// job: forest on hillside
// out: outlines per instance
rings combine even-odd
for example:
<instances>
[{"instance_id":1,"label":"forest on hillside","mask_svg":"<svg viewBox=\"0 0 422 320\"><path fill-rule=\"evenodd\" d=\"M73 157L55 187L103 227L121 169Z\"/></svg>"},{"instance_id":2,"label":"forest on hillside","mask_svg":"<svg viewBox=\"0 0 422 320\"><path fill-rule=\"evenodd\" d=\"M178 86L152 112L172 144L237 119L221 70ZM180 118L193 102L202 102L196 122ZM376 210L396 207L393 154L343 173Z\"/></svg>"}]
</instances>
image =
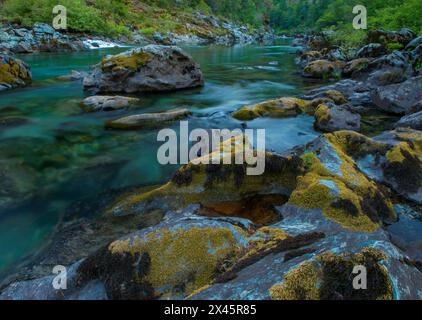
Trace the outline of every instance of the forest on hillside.
<instances>
[{"instance_id":1,"label":"forest on hillside","mask_svg":"<svg viewBox=\"0 0 422 320\"><path fill-rule=\"evenodd\" d=\"M357 4L366 6L368 11L368 29L380 28L394 30L404 27L410 28L416 32L422 32L421 18L422 12L422 0L367 0L303 0L191 0L93 0L89 1L79 0L63 0L59 2L67 8L69 17L68 21L70 29L74 31L90 32L107 35L128 34L131 28L153 30L158 23L162 29L176 29L174 12L190 12L199 11L205 14L214 14L256 28L269 26L280 32L296 32L330 30L351 31L353 16L352 8ZM51 22L51 8L57 4L57 0L4 0L2 6L0 17L3 22L13 22L28 26L36 22Z\"/></svg>"}]
</instances>

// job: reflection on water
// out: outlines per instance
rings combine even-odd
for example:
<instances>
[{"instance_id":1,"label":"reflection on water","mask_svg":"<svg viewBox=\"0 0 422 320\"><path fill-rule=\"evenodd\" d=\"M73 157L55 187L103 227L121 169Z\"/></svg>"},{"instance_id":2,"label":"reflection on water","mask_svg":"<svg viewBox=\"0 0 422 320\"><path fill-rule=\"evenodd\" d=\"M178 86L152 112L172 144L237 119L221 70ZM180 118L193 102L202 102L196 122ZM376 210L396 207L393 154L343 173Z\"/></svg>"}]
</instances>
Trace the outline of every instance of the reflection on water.
<instances>
[{"instance_id":1,"label":"reflection on water","mask_svg":"<svg viewBox=\"0 0 422 320\"><path fill-rule=\"evenodd\" d=\"M156 141L157 130L146 131L118 132L104 130L104 122L108 119L123 115L145 112L168 110L177 107L187 107L194 113L189 122L190 128L239 128L241 123L229 117L230 113L242 105L282 96L298 94L306 88L299 76L293 62L295 49L285 44L278 46L192 47L185 48L201 65L207 82L204 88L164 94L140 95L140 102L128 110L105 113L94 113L84 114L78 104L84 95L80 82L65 82L55 79L71 70L89 70L89 66L99 62L105 54L116 53L125 49L112 49L70 54L42 54L21 56L33 68L34 86L0 94L0 118L12 118L20 120L5 128L0 128L0 159L2 184L0 190L0 272L20 261L27 255L44 244L70 203L80 199L93 197L108 189L161 183L169 178L178 167L159 165L156 159L156 152L159 145ZM265 128L267 148L280 152L299 144L309 141L315 137L310 116L302 116L289 119L256 119L247 125L251 128ZM178 123L172 126L177 129Z\"/></svg>"}]
</instances>

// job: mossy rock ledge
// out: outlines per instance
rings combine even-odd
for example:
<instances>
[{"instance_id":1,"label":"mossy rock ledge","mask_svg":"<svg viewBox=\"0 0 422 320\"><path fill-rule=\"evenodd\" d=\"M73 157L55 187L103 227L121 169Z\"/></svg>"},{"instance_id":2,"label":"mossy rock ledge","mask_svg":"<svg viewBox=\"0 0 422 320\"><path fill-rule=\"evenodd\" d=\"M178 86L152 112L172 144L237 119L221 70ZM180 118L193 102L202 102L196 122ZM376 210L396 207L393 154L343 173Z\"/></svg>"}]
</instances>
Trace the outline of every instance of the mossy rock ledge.
<instances>
[{"instance_id":1,"label":"mossy rock ledge","mask_svg":"<svg viewBox=\"0 0 422 320\"><path fill-rule=\"evenodd\" d=\"M204 84L203 76L199 65L193 61L192 57L187 54L178 47L170 46L150 45L134 49L112 56L106 56L83 81L84 89L95 94L100 93L106 93L121 92L125 93L170 91L182 89L198 87Z\"/></svg>"}]
</instances>

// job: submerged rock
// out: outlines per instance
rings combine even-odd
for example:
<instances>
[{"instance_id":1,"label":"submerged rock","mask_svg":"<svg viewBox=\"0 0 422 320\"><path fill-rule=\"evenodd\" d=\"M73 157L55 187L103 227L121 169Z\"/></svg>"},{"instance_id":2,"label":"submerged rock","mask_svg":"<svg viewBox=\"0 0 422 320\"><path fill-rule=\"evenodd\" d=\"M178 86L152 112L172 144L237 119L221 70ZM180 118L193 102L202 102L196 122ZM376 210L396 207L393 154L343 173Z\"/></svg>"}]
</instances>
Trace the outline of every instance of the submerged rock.
<instances>
[{"instance_id":1,"label":"submerged rock","mask_svg":"<svg viewBox=\"0 0 422 320\"><path fill-rule=\"evenodd\" d=\"M152 113L148 113L133 115L128 116L112 120L106 122L106 128L115 129L127 130L136 129L155 128L169 123L170 122L186 118L192 113L187 109L174 109L164 112Z\"/></svg>"},{"instance_id":2,"label":"submerged rock","mask_svg":"<svg viewBox=\"0 0 422 320\"><path fill-rule=\"evenodd\" d=\"M28 65L19 59L6 55L0 53L0 91L18 87L23 87L29 85L32 81L32 76L30 68Z\"/></svg>"},{"instance_id":3,"label":"submerged rock","mask_svg":"<svg viewBox=\"0 0 422 320\"><path fill-rule=\"evenodd\" d=\"M83 71L80 71L72 70L69 74L61 76L58 77L59 80L68 81L76 81L81 80L88 75L87 74L87 73Z\"/></svg>"},{"instance_id":4,"label":"submerged rock","mask_svg":"<svg viewBox=\"0 0 422 320\"><path fill-rule=\"evenodd\" d=\"M315 113L315 120L314 127L319 130L326 132L331 132L341 130L347 130L360 131L360 115L354 112L352 108L347 104L339 106L331 103L326 103L318 106Z\"/></svg>"},{"instance_id":5,"label":"submerged rock","mask_svg":"<svg viewBox=\"0 0 422 320\"><path fill-rule=\"evenodd\" d=\"M128 107L135 102L139 101L139 99L135 98L119 96L92 96L85 99L81 102L82 107L86 110L91 112L94 111L111 111Z\"/></svg>"},{"instance_id":6,"label":"submerged rock","mask_svg":"<svg viewBox=\"0 0 422 320\"><path fill-rule=\"evenodd\" d=\"M195 63L192 58L177 47L170 47L154 45L149 45L122 53L104 58L100 64L96 66L91 74L83 80L84 89L96 93L119 92L133 93L138 92L153 92L168 91L202 86L204 82L202 73L198 64Z\"/></svg>"}]
</instances>

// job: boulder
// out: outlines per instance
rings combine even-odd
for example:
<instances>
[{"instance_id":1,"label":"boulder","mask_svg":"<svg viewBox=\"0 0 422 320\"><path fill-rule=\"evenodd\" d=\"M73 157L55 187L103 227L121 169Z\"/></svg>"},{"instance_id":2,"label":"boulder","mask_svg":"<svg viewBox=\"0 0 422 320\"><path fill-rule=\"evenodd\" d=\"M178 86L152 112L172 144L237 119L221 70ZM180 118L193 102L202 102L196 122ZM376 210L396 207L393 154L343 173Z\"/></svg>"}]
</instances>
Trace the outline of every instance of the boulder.
<instances>
[{"instance_id":1,"label":"boulder","mask_svg":"<svg viewBox=\"0 0 422 320\"><path fill-rule=\"evenodd\" d=\"M149 45L144 47L133 49L120 54L104 58L100 64L94 67L94 71L83 80L84 89L96 93L119 92L133 93L138 92L153 92L168 91L202 86L204 82L202 73L198 64L195 63L192 58L177 47L170 47L154 45Z\"/></svg>"},{"instance_id":2,"label":"boulder","mask_svg":"<svg viewBox=\"0 0 422 320\"><path fill-rule=\"evenodd\" d=\"M372 58L380 56L386 53L384 46L378 43L370 43L359 50L356 55L356 58Z\"/></svg>"},{"instance_id":3,"label":"boulder","mask_svg":"<svg viewBox=\"0 0 422 320\"><path fill-rule=\"evenodd\" d=\"M342 71L343 75L353 77L357 74L367 70L370 60L371 59L365 58L359 58L351 61L347 62Z\"/></svg>"},{"instance_id":4,"label":"boulder","mask_svg":"<svg viewBox=\"0 0 422 320\"><path fill-rule=\"evenodd\" d=\"M81 103L83 109L90 112L95 111L111 111L119 109L127 108L132 104L140 100L135 98L120 96L92 96L84 99Z\"/></svg>"},{"instance_id":5,"label":"boulder","mask_svg":"<svg viewBox=\"0 0 422 320\"><path fill-rule=\"evenodd\" d=\"M422 109L421 111L407 115L403 117L395 124L395 128L404 127L411 128L417 130L422 131Z\"/></svg>"},{"instance_id":6,"label":"boulder","mask_svg":"<svg viewBox=\"0 0 422 320\"><path fill-rule=\"evenodd\" d=\"M338 63L326 60L316 60L311 62L307 65L306 66L303 71L302 76L310 78L325 79L327 79L333 76L337 76L336 74L339 70L341 65L338 64Z\"/></svg>"},{"instance_id":7,"label":"boulder","mask_svg":"<svg viewBox=\"0 0 422 320\"><path fill-rule=\"evenodd\" d=\"M106 122L106 128L115 129L129 130L134 129L139 129L154 128L165 125L173 121L184 119L190 115L190 111L187 109L175 109L164 112L154 113L148 113L133 115L128 116L112 120Z\"/></svg>"},{"instance_id":8,"label":"boulder","mask_svg":"<svg viewBox=\"0 0 422 320\"><path fill-rule=\"evenodd\" d=\"M338 106L332 103L326 103L318 106L315 113L315 118L314 127L318 130L325 132L332 132L340 130L345 130L360 131L360 122L361 116L353 111L353 109L347 104Z\"/></svg>"},{"instance_id":9,"label":"boulder","mask_svg":"<svg viewBox=\"0 0 422 320\"><path fill-rule=\"evenodd\" d=\"M396 84L393 84L376 88L371 94L371 98L373 102L377 107L386 112L396 114L404 114L419 111L422 106L421 99L422 101L422 76L418 76L409 79L404 82Z\"/></svg>"},{"instance_id":10,"label":"boulder","mask_svg":"<svg viewBox=\"0 0 422 320\"><path fill-rule=\"evenodd\" d=\"M31 71L29 66L21 60L8 55L0 54L0 91L12 88L28 86L32 80L32 76Z\"/></svg>"}]
</instances>

